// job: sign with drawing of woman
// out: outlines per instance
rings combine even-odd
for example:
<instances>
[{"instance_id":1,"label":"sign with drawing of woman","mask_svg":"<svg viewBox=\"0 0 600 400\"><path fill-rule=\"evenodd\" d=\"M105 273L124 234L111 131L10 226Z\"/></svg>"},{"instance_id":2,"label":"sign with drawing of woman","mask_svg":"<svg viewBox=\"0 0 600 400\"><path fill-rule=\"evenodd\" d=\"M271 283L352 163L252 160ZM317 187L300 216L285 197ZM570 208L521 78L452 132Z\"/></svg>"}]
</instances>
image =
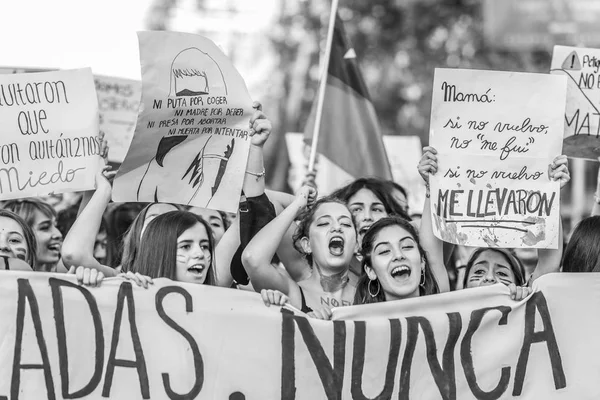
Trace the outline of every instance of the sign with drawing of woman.
<instances>
[{"instance_id":1,"label":"sign with drawing of woman","mask_svg":"<svg viewBox=\"0 0 600 400\"><path fill-rule=\"evenodd\" d=\"M248 123L252 109L252 102L243 80L230 61L214 43L199 35L169 32L138 32L142 75L142 101L133 140L115 181L113 195L114 201L168 202L231 211L237 210L249 148Z\"/></svg>"}]
</instances>

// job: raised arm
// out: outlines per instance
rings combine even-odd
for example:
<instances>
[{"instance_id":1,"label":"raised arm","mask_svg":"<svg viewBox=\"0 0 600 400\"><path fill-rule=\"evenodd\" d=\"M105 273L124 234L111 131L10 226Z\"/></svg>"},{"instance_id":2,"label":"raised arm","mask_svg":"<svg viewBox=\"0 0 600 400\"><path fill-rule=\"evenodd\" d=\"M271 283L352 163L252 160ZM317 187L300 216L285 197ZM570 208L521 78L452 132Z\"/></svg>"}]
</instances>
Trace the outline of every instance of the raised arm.
<instances>
[{"instance_id":1,"label":"raised arm","mask_svg":"<svg viewBox=\"0 0 600 400\"><path fill-rule=\"evenodd\" d=\"M545 274L560 271L563 249L564 240L563 233L562 218L559 218L558 247L557 249L538 249L538 262L534 271L531 277L530 282ZM568 167L568 160L566 156L562 155L555 158L549 166L549 178L554 181L559 181L561 189L570 181L570 175Z\"/></svg>"},{"instance_id":2,"label":"raised arm","mask_svg":"<svg viewBox=\"0 0 600 400\"><path fill-rule=\"evenodd\" d=\"M303 187L294 201L273 220L257 233L246 247L242 255L242 261L255 290L259 292L263 289L269 289L278 290L289 297L292 305L297 308L302 308L302 299L299 287L293 279L286 275L281 273L271 265L271 261L284 235L297 216L307 205L314 201L317 192L312 188Z\"/></svg>"},{"instance_id":3,"label":"raised arm","mask_svg":"<svg viewBox=\"0 0 600 400\"><path fill-rule=\"evenodd\" d=\"M249 121L250 133L251 141L243 185L242 189L246 198L259 197L265 192L265 172L263 156L263 147L270 135L272 130L272 126L270 121L262 111L262 105L258 102L254 102L253 107L255 110ZM241 244L242 246L240 235L240 215L224 234L215 251L215 262L217 281L217 286L230 287L234 280L231 267L235 257L238 261L241 254L236 254Z\"/></svg>"},{"instance_id":4,"label":"raised arm","mask_svg":"<svg viewBox=\"0 0 600 400\"><path fill-rule=\"evenodd\" d=\"M232 287L233 279L230 269L231 264L235 254L240 244L240 233L238 220L236 217L236 220L225 232L215 250L216 285L222 287Z\"/></svg>"},{"instance_id":5,"label":"raised arm","mask_svg":"<svg viewBox=\"0 0 600 400\"><path fill-rule=\"evenodd\" d=\"M277 250L277 254L283 265L294 281L298 282L311 276L311 269L305 257L296 250L293 244L293 236L296 230L296 224L291 224L283 238ZM277 214L290 205L296 197L287 193L269 190L265 190L267 195L274 205ZM316 188L314 172L309 172L303 184Z\"/></svg>"},{"instance_id":6,"label":"raised arm","mask_svg":"<svg viewBox=\"0 0 600 400\"><path fill-rule=\"evenodd\" d=\"M433 223L430 210L430 197L429 176L437 173L437 151L432 147L428 146L423 149L423 155L418 165L418 170L422 177L426 183L426 195L419 233L419 238L422 245L428 256L430 266L440 290L441 293L450 291L449 278L445 267L443 253L443 241L436 237L433 232L432 223Z\"/></svg>"},{"instance_id":7,"label":"raised arm","mask_svg":"<svg viewBox=\"0 0 600 400\"><path fill-rule=\"evenodd\" d=\"M62 250L62 258L63 262L67 268L72 266L77 267L82 266L95 269L101 272L107 277L112 277L117 275L117 271L114 269L99 263L93 256L94 247L96 236L100 228L103 214L111 198L111 186L105 175L106 168L96 174L96 190L85 207L80 213L67 235L63 243Z\"/></svg>"},{"instance_id":8,"label":"raised arm","mask_svg":"<svg viewBox=\"0 0 600 400\"><path fill-rule=\"evenodd\" d=\"M265 176L266 172L264 167L263 152L263 148L271 133L272 129L272 125L270 121L262 111L262 105L258 102L254 102L253 107L255 110L249 121L251 141L243 185L243 191L246 197L254 197L262 195L265 190Z\"/></svg>"}]
</instances>

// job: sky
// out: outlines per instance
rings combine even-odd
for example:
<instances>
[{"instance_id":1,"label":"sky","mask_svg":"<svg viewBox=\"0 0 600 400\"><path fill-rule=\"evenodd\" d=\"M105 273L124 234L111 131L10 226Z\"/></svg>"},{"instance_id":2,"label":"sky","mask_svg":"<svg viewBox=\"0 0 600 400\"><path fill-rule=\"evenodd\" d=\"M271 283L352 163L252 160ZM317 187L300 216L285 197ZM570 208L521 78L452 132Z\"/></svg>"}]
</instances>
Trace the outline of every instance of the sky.
<instances>
[{"instance_id":1,"label":"sky","mask_svg":"<svg viewBox=\"0 0 600 400\"><path fill-rule=\"evenodd\" d=\"M0 14L2 18L0 25L0 67L78 68L91 67L94 73L136 79L140 79L139 55L136 32L144 29L144 19L152 0L104 0L100 1L80 0L2 0L0 4Z\"/></svg>"}]
</instances>

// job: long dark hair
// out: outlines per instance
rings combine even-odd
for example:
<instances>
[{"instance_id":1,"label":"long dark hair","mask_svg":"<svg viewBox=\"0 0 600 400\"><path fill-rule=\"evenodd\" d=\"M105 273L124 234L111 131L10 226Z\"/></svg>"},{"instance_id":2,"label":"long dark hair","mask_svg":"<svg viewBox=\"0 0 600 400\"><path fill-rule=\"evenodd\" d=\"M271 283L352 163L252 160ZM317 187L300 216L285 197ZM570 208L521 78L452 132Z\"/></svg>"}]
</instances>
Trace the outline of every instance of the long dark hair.
<instances>
[{"instance_id":1,"label":"long dark hair","mask_svg":"<svg viewBox=\"0 0 600 400\"><path fill-rule=\"evenodd\" d=\"M339 199L343 201L347 204L352 196L354 196L360 189L366 189L370 191L380 200L389 216L398 216L409 221L411 220L409 215L405 211L401 205L396 201L392 195L389 184L382 180L374 178L360 178L356 180L332 193L331 196Z\"/></svg>"},{"instance_id":2,"label":"long dark hair","mask_svg":"<svg viewBox=\"0 0 600 400\"><path fill-rule=\"evenodd\" d=\"M521 286L525 284L525 275L524 268L520 260L513 254L509 250L501 248L491 248L479 247L471 255L466 265L463 286L463 288L467 288L469 273L478 257L485 251L494 251L504 256L508 263L515 277L515 283L517 286Z\"/></svg>"},{"instance_id":3,"label":"long dark hair","mask_svg":"<svg viewBox=\"0 0 600 400\"><path fill-rule=\"evenodd\" d=\"M122 264L123 254L125 244L126 236L139 213L148 205L148 203L129 202L125 203L121 203L117 205L109 206L105 212L107 233L107 240L108 244L112 249L113 256L112 257L112 266L116 267ZM138 238L139 241L139 233Z\"/></svg>"},{"instance_id":4,"label":"long dark hair","mask_svg":"<svg viewBox=\"0 0 600 400\"><path fill-rule=\"evenodd\" d=\"M214 266L214 241L210 225L201 217L187 211L171 211L157 217L149 223L143 235L137 256L130 270L154 278L167 278L175 280L176 274L177 238L187 230L199 223L205 227L208 237L211 260L204 284L215 285L216 281Z\"/></svg>"},{"instance_id":5,"label":"long dark hair","mask_svg":"<svg viewBox=\"0 0 600 400\"><path fill-rule=\"evenodd\" d=\"M423 272L425 277L424 284L419 286L419 296L423 296L440 293L439 288L431 270L426 253L420 243L417 231L411 223L402 217L394 216L380 219L372 225L363 237L361 249L363 271L358 283L353 304L365 304L382 302L386 301L384 292L380 286L379 280L371 281L365 271L365 266L372 267L372 259L371 254L375 244L376 237L380 231L389 226L398 226L405 230L411 235L417 246L418 250L425 265ZM374 290L378 295L372 296L369 291L369 284L376 284L378 289Z\"/></svg>"},{"instance_id":6,"label":"long dark hair","mask_svg":"<svg viewBox=\"0 0 600 400\"><path fill-rule=\"evenodd\" d=\"M136 217L124 236L122 247L122 257L121 261L122 271L128 272L132 267L139 252L142 236L141 234L148 211L152 206L160 203L150 203L143 208ZM172 204L176 209L178 209L178 207ZM170 204L169 202L164 204Z\"/></svg>"},{"instance_id":7,"label":"long dark hair","mask_svg":"<svg viewBox=\"0 0 600 400\"><path fill-rule=\"evenodd\" d=\"M342 205L347 208L347 204L340 199L332 196L327 196L318 200L309 208L308 208L297 217L297 227L293 235L293 242L294 248L304 256L311 268L313 264L312 254L306 253L301 246L301 239L304 237L309 237L309 230L314 218L316 212L321 205L329 203L334 203Z\"/></svg>"},{"instance_id":8,"label":"long dark hair","mask_svg":"<svg viewBox=\"0 0 600 400\"><path fill-rule=\"evenodd\" d=\"M11 219L15 221L21 227L23 231L24 237L28 250L27 256L25 260L30 266L34 271L36 266L37 260L37 242L33 230L21 216L9 210L0 209L0 217L6 217Z\"/></svg>"},{"instance_id":9,"label":"long dark hair","mask_svg":"<svg viewBox=\"0 0 600 400\"><path fill-rule=\"evenodd\" d=\"M592 216L584 219L577 225L572 234L564 253L563 262L563 272L600 272L600 216Z\"/></svg>"}]
</instances>

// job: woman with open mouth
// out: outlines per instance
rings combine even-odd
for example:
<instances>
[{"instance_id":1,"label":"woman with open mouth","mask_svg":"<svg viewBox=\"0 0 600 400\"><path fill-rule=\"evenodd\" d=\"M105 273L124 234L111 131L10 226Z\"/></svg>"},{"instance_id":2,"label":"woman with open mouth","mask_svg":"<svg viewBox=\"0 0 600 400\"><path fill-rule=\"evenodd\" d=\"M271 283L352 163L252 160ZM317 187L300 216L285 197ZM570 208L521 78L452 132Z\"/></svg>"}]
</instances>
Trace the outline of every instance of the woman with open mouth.
<instances>
[{"instance_id":1,"label":"woman with open mouth","mask_svg":"<svg viewBox=\"0 0 600 400\"><path fill-rule=\"evenodd\" d=\"M373 178L360 178L333 193L332 196L339 198L345 201L352 213L355 225L357 229L359 245L361 244L364 236L371 226L380 219L392 216L396 216L409 221L411 220L402 205L394 199L392 188L389 182L384 181ZM445 267L443 263L431 263L431 267L438 286L442 292L449 291L448 279ZM357 277L361 277L363 273L363 269L360 258L362 255L358 254L351 264L351 270Z\"/></svg>"},{"instance_id":2,"label":"woman with open mouth","mask_svg":"<svg viewBox=\"0 0 600 400\"><path fill-rule=\"evenodd\" d=\"M52 272L67 272L63 265L58 266L61 259L61 249L63 237L57 227L57 213L51 206L42 200L37 198L27 198L23 199L11 200L5 203L4 209L11 211L22 217L34 233L37 245L36 258L35 264L31 265L35 271Z\"/></svg>"},{"instance_id":3,"label":"woman with open mouth","mask_svg":"<svg viewBox=\"0 0 600 400\"><path fill-rule=\"evenodd\" d=\"M363 237L361 253L362 257L362 263L365 273L358 283L354 304L364 304L405 299L440 293L439 288L431 270L426 254L419 241L417 232L410 222L398 217L388 217L375 222Z\"/></svg>"},{"instance_id":4,"label":"woman with open mouth","mask_svg":"<svg viewBox=\"0 0 600 400\"><path fill-rule=\"evenodd\" d=\"M330 314L330 308L352 304L356 287L356 281L353 274L349 274L349 266L357 247L356 233L350 211L342 201L329 197L323 198L315 202L316 190L308 186L304 186L291 204L254 236L243 252L242 261L256 291L267 290L277 290L287 296L291 304L302 311L325 315ZM311 274L305 279L295 282L285 271L271 267L271 260L288 229L297 220L299 221L294 236L294 245L299 252L305 256L311 268Z\"/></svg>"},{"instance_id":5,"label":"woman with open mouth","mask_svg":"<svg viewBox=\"0 0 600 400\"><path fill-rule=\"evenodd\" d=\"M216 280L214 266L214 238L209 224L201 217L186 211L170 211L155 218L148 224L140 244L139 253L129 273L152 278L167 278L175 281L201 284L216 285Z\"/></svg>"},{"instance_id":6,"label":"woman with open mouth","mask_svg":"<svg viewBox=\"0 0 600 400\"><path fill-rule=\"evenodd\" d=\"M440 293L439 287L433 274L425 251L420 244L418 235L413 225L408 221L400 217L384 217L375 222L365 234L363 238L361 252L364 272L357 284L353 305L357 305L406 299ZM294 300L292 296L276 287L276 290L263 290L261 294L265 305L283 305L287 303L297 307L298 300ZM323 313L311 315L321 319L329 319L330 315Z\"/></svg>"}]
</instances>

